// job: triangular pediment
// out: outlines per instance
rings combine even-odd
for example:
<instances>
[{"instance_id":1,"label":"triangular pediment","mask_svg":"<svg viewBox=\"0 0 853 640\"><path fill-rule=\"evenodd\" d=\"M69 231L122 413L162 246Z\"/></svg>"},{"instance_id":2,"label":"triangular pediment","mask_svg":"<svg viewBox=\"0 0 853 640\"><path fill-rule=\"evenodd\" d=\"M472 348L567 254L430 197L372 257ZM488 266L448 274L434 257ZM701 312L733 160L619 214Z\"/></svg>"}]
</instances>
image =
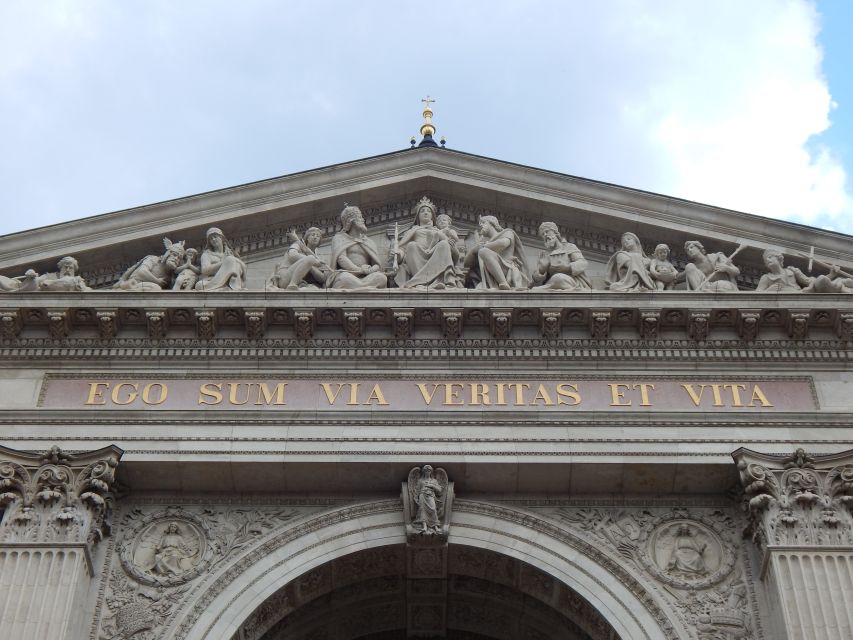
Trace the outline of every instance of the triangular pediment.
<instances>
[{"instance_id":1,"label":"triangular pediment","mask_svg":"<svg viewBox=\"0 0 853 640\"><path fill-rule=\"evenodd\" d=\"M748 245L738 256L745 288L750 288L762 272L761 253L767 247L781 248L789 254L789 264L798 264L798 254L806 254L814 247L815 255L848 268L853 262L853 237L613 185L443 149L424 148L407 150L14 234L0 238L0 274L17 277L30 267L41 273L54 270L58 257L74 255L86 280L95 288L108 286L128 267L145 255L163 253L163 237L201 248L207 227L219 227L249 265L248 288L260 288L289 242L288 231L317 226L327 234L317 254L327 256L329 240L340 227L339 216L344 203L356 204L363 210L369 231L381 251L387 251L394 223L409 223L415 202L427 195L441 211L449 213L462 234L473 238L479 215L494 215L519 234L526 246L528 264L534 264L542 244L536 233L540 222L552 220L587 257L594 286L603 282L606 260L617 248L622 232L635 232L649 252L658 242L670 245L674 262L683 261L683 243L698 238L711 250L729 253L742 243Z\"/></svg>"}]
</instances>

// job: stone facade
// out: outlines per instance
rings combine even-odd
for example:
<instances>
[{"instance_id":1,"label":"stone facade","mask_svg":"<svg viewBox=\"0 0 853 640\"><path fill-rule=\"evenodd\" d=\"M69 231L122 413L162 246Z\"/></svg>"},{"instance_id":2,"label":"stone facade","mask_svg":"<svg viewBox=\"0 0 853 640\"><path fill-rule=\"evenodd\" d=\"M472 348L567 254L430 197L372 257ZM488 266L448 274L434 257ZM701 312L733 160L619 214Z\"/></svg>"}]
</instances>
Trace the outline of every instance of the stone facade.
<instances>
[{"instance_id":1,"label":"stone facade","mask_svg":"<svg viewBox=\"0 0 853 640\"><path fill-rule=\"evenodd\" d=\"M0 613L11 638L246 640L428 637L625 640L842 639L853 636L849 599L853 575L853 353L853 296L846 291L853 245L843 236L428 146L0 239L0 509Z\"/></svg>"}]
</instances>

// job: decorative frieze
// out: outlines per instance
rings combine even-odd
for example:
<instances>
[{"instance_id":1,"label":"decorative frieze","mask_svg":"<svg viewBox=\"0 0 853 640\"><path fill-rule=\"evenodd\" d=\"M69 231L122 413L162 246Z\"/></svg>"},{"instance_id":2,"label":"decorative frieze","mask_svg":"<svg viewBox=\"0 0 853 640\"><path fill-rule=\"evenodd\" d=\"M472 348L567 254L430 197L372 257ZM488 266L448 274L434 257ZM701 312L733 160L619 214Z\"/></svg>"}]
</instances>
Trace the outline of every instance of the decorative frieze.
<instances>
[{"instance_id":1,"label":"decorative frieze","mask_svg":"<svg viewBox=\"0 0 853 640\"><path fill-rule=\"evenodd\" d=\"M216 334L217 324L216 312L212 310L203 309L205 310L196 310L195 313L197 336L202 340L210 340L214 338Z\"/></svg>"}]
</instances>

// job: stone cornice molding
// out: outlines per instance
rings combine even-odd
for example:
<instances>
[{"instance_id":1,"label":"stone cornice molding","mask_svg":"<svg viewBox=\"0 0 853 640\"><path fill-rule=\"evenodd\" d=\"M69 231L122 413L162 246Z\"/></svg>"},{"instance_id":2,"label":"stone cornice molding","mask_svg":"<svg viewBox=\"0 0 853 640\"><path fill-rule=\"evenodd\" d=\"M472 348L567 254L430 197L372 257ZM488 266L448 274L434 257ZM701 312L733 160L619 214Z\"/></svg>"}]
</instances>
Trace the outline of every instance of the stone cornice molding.
<instances>
[{"instance_id":1,"label":"stone cornice molding","mask_svg":"<svg viewBox=\"0 0 853 640\"><path fill-rule=\"evenodd\" d=\"M599 292L569 294L526 292L511 294L467 292L421 294L399 290L344 292L334 291L279 293L250 291L214 294L199 292L155 292L144 294L109 291L75 293L3 294L0 298L0 338L12 345L28 328L45 327L44 332L56 344L75 336L75 329L97 328L104 345L133 327L143 328L154 341L187 334L187 329L206 342L226 333L231 336L272 337L280 327L278 337L287 338L298 328L298 315L310 314L313 327L336 328L336 335L357 342L364 337L364 331L352 331L343 308L354 312L353 303L363 310L357 325L385 329L371 335L393 338L398 327L395 318L401 313L411 313L411 335L417 336L418 327L441 327L450 341L484 333L499 341L508 339L522 327L535 328L540 336L553 340L570 329L574 338L592 337L600 343L609 339L614 332L651 342L668 330L676 330L696 344L703 344L723 333L736 334L745 345L774 333L800 343L821 333L825 339L837 338L841 343L853 342L853 296L825 294L762 294L756 293L710 294L678 292L639 294ZM448 314L461 314L452 334L447 334L444 322ZM506 316L505 331L495 332L494 317ZM602 331L593 314L607 316L607 331ZM649 333L646 320L652 313L655 318L655 330ZM308 340L314 335L296 330L296 337ZM697 330L696 318L703 318L701 330ZM258 331L256 319L260 319L264 331Z\"/></svg>"},{"instance_id":2,"label":"stone cornice molding","mask_svg":"<svg viewBox=\"0 0 853 640\"><path fill-rule=\"evenodd\" d=\"M748 530L755 542L764 547L795 546L821 549L842 546L853 550L853 450L827 455L808 455L802 448L787 456L774 456L741 448L733 453L745 494L744 503L750 517L750 526Z\"/></svg>"}]
</instances>

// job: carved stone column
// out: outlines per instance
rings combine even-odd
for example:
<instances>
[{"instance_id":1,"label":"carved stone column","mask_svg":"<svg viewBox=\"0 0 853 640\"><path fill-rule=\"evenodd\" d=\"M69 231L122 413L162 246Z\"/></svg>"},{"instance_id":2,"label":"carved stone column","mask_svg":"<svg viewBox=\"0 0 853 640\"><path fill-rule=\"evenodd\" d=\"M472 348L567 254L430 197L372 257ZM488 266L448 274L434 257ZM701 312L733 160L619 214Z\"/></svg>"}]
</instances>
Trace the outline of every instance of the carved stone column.
<instances>
[{"instance_id":1,"label":"carved stone column","mask_svg":"<svg viewBox=\"0 0 853 640\"><path fill-rule=\"evenodd\" d=\"M87 637L91 620L85 604L93 573L93 548L108 533L113 497L112 491L117 465L123 451L113 446L80 455L66 455L56 446L43 455L20 452L0 446L0 600L0 636L22 640L42 640L49 637L70 640Z\"/></svg>"},{"instance_id":2,"label":"carved stone column","mask_svg":"<svg viewBox=\"0 0 853 640\"><path fill-rule=\"evenodd\" d=\"M834 455L810 457L800 448L787 459L740 449L733 453L745 491L745 503L751 522L748 532L763 551L763 579L768 587L772 621L778 625L773 638L839 640L853 638L853 522L853 450Z\"/></svg>"}]
</instances>

